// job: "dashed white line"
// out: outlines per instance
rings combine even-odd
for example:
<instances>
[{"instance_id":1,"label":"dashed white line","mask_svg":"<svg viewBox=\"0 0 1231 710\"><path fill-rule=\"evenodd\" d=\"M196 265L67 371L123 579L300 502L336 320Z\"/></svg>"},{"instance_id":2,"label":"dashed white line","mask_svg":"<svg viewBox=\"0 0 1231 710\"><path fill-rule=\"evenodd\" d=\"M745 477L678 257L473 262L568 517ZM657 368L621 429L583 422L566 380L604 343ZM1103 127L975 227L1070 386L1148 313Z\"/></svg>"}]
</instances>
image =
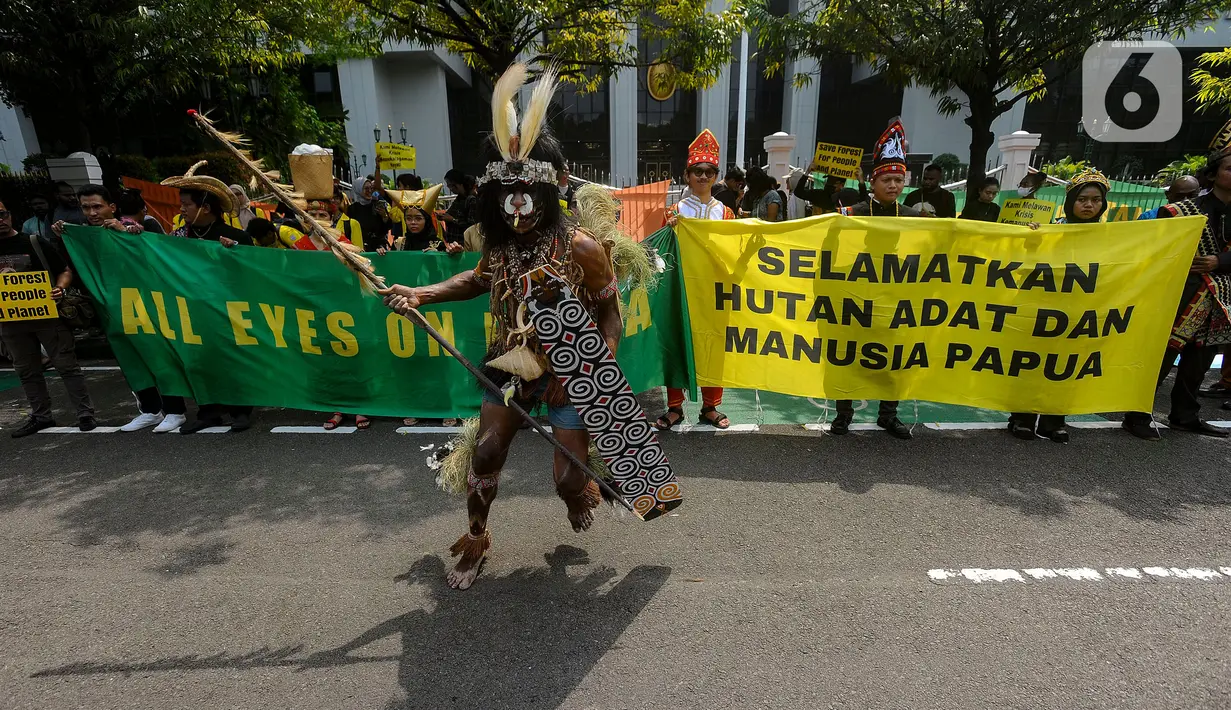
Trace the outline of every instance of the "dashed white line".
<instances>
[{"instance_id":1,"label":"dashed white line","mask_svg":"<svg viewBox=\"0 0 1231 710\"><path fill-rule=\"evenodd\" d=\"M1109 567L1098 569L1090 567L1026 568L1021 569L991 568L930 569L927 573L930 580L939 583L956 583L993 584L1011 582L1046 582L1050 581L1103 582L1110 580L1131 580L1142 581L1154 579L1164 579L1209 582L1231 582L1231 567L1204 567L1147 566L1143 567Z\"/></svg>"}]
</instances>

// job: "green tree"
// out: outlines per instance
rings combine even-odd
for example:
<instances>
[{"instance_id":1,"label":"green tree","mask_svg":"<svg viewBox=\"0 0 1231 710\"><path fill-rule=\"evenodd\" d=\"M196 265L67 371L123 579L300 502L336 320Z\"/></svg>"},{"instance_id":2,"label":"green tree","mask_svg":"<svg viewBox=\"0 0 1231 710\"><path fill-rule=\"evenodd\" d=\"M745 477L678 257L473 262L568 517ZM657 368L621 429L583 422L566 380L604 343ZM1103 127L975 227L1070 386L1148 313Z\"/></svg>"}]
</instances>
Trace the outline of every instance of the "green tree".
<instances>
[{"instance_id":1,"label":"green tree","mask_svg":"<svg viewBox=\"0 0 1231 710\"><path fill-rule=\"evenodd\" d=\"M554 62L561 66L563 75L586 89L593 89L620 67L644 67L661 62L671 64L676 85L685 89L709 86L731 61L731 45L742 29L743 17L741 11L709 12L706 0L417 0L353 0L364 12L383 19L382 37L446 49L461 56L472 69L493 80L520 58L535 67ZM630 29L637 26L638 38L663 47L654 57L642 57Z\"/></svg>"},{"instance_id":2,"label":"green tree","mask_svg":"<svg viewBox=\"0 0 1231 710\"><path fill-rule=\"evenodd\" d=\"M1090 166L1086 161L1075 160L1069 156L1065 156L1058 161L1043 165L1041 169L1047 176L1067 181Z\"/></svg>"},{"instance_id":3,"label":"green tree","mask_svg":"<svg viewBox=\"0 0 1231 710\"><path fill-rule=\"evenodd\" d=\"M1218 73L1231 65L1231 48L1225 48L1219 51L1203 53L1197 57L1197 67L1190 73L1190 78L1197 91L1194 99L1197 103L1199 112L1214 111L1231 112L1231 77Z\"/></svg>"},{"instance_id":4,"label":"green tree","mask_svg":"<svg viewBox=\"0 0 1231 710\"><path fill-rule=\"evenodd\" d=\"M1178 178L1185 176L1195 176L1207 165L1207 155L1185 155L1183 159L1173 161L1159 171L1154 178L1157 185L1165 187Z\"/></svg>"},{"instance_id":5,"label":"green tree","mask_svg":"<svg viewBox=\"0 0 1231 710\"><path fill-rule=\"evenodd\" d=\"M930 89L944 115L964 114L971 131L967 191L973 201L993 139L992 122L1021 101L1041 98L1049 86L1080 66L1086 48L1100 41L1137 39L1148 33L1176 36L1231 6L1227 0L1107 0L1103 2L1077 2L1073 0L926 0L908 4L890 0L801 0L799 14L781 18L769 14L764 0L742 0L748 3L750 22L759 28L760 47L768 58L767 71L782 71L788 58L851 55L868 62L891 82L901 86L916 85ZM957 100L950 93L961 92Z\"/></svg>"},{"instance_id":6,"label":"green tree","mask_svg":"<svg viewBox=\"0 0 1231 710\"><path fill-rule=\"evenodd\" d=\"M267 72L296 66L308 52L324 59L378 51L378 42L364 13L352 13L345 23L329 0L38 0L0 0L0 99L11 105L22 105L36 121L65 126L63 138L70 149L92 149L91 127L101 116L111 120L127 115L134 107L171 100L233 71Z\"/></svg>"}]
</instances>

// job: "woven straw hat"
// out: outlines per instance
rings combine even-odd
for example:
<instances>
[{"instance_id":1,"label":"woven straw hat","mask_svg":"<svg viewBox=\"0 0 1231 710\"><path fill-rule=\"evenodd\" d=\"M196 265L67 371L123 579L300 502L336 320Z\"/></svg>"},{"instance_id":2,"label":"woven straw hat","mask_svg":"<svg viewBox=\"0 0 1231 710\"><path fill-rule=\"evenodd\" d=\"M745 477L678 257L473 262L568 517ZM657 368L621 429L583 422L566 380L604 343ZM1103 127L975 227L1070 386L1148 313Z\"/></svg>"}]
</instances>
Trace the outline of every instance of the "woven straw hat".
<instances>
[{"instance_id":1,"label":"woven straw hat","mask_svg":"<svg viewBox=\"0 0 1231 710\"><path fill-rule=\"evenodd\" d=\"M234 208L234 197L227 185L217 178L209 176L195 174L198 169L207 164L207 161L199 161L190 167L184 175L167 178L160 183L163 185L183 189L201 190L214 195L221 201L222 214L230 214Z\"/></svg>"}]
</instances>

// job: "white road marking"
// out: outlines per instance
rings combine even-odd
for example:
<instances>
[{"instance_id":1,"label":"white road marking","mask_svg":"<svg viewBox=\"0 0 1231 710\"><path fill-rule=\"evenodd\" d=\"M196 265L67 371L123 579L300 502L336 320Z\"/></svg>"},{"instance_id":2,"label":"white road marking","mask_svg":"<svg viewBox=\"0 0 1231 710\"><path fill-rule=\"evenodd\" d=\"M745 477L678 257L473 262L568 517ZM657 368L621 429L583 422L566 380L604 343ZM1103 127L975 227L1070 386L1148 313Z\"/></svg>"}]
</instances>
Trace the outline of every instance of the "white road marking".
<instances>
[{"instance_id":1,"label":"white road marking","mask_svg":"<svg viewBox=\"0 0 1231 710\"><path fill-rule=\"evenodd\" d=\"M880 427L874 423L853 423L849 425L849 431L879 431ZM819 431L829 433L832 424L809 423L804 425L804 429L808 431Z\"/></svg>"},{"instance_id":2,"label":"white road marking","mask_svg":"<svg viewBox=\"0 0 1231 710\"><path fill-rule=\"evenodd\" d=\"M942 422L926 423L923 425L927 428L940 431L962 431L985 430L1000 430L1007 429L1007 417L1005 422Z\"/></svg>"},{"instance_id":3,"label":"white road marking","mask_svg":"<svg viewBox=\"0 0 1231 710\"><path fill-rule=\"evenodd\" d=\"M396 429L396 433L401 434L456 434L461 432L462 427L432 427L404 426ZM549 425L546 429L550 431Z\"/></svg>"},{"instance_id":4,"label":"white road marking","mask_svg":"<svg viewBox=\"0 0 1231 710\"><path fill-rule=\"evenodd\" d=\"M122 369L118 366L86 366L81 368L82 371L119 371ZM15 372L15 368L0 368L0 372ZM54 368L50 368L48 372L54 373Z\"/></svg>"},{"instance_id":5,"label":"white road marking","mask_svg":"<svg viewBox=\"0 0 1231 710\"><path fill-rule=\"evenodd\" d=\"M44 434L101 434L114 433L119 431L120 427L109 427L99 426L90 431L83 432L78 427L72 426L64 427L52 427L42 430L37 433Z\"/></svg>"},{"instance_id":6,"label":"white road marking","mask_svg":"<svg viewBox=\"0 0 1231 710\"><path fill-rule=\"evenodd\" d=\"M331 430L327 430L320 426L279 426L271 429L270 433L322 434L349 434L357 432L358 428L354 426L339 426Z\"/></svg>"},{"instance_id":7,"label":"white road marking","mask_svg":"<svg viewBox=\"0 0 1231 710\"><path fill-rule=\"evenodd\" d=\"M1119 579L1143 581L1153 579L1162 579L1219 582L1231 581L1231 567L1194 567L1190 568L1152 566L1139 568L1109 567L1099 570L1089 567L1004 569L994 568L930 569L927 574L933 582L969 582L977 584L1015 582L1068 580L1082 582L1095 582Z\"/></svg>"}]
</instances>

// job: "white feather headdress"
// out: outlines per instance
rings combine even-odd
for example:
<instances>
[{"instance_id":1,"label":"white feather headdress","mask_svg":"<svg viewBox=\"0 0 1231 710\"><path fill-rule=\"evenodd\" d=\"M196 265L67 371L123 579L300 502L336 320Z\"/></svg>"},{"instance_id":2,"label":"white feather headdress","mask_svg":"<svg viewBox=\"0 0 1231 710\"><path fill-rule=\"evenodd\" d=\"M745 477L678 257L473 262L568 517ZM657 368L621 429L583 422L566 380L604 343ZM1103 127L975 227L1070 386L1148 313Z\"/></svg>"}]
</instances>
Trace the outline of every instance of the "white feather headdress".
<instances>
[{"instance_id":1,"label":"white feather headdress","mask_svg":"<svg viewBox=\"0 0 1231 710\"><path fill-rule=\"evenodd\" d=\"M518 63L511 66L496 82L492 93L493 136L503 161L488 164L485 175L478 182L522 180L555 183L557 178L554 167L550 163L528 159L543 132L551 102L558 82L558 68L552 64L541 74L519 125L514 99L526 81L528 70L525 64Z\"/></svg>"}]
</instances>

